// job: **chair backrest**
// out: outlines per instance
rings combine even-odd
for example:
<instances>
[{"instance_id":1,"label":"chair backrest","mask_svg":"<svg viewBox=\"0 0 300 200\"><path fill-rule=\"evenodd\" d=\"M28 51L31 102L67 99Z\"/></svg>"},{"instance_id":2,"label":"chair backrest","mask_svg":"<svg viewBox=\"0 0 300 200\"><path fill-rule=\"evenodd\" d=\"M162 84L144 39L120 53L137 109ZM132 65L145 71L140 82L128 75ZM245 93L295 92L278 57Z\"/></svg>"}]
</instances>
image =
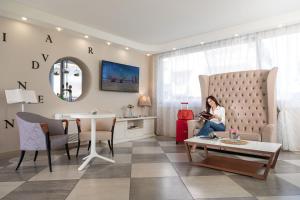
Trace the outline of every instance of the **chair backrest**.
<instances>
[{"instance_id":1,"label":"chair backrest","mask_svg":"<svg viewBox=\"0 0 300 200\"><path fill-rule=\"evenodd\" d=\"M253 132L260 133L263 127L268 124L277 124L277 109L276 102L275 83L277 71L277 67L270 70L258 70L235 72L212 75L208 76L204 75L199 76L203 106L205 107L205 101L207 96L211 95L215 96L221 105L225 108L226 116L226 129L235 128L243 132L251 133Z\"/></svg>"},{"instance_id":2,"label":"chair backrest","mask_svg":"<svg viewBox=\"0 0 300 200\"><path fill-rule=\"evenodd\" d=\"M47 123L50 134L56 134L54 135L64 134L64 130L63 123L59 120L50 119L34 113L24 112L18 112L16 115L23 120L28 122L35 123Z\"/></svg>"},{"instance_id":3,"label":"chair backrest","mask_svg":"<svg viewBox=\"0 0 300 200\"><path fill-rule=\"evenodd\" d=\"M106 118L104 119L100 119L96 120L96 130L99 131L113 131L113 129L115 125L116 118ZM89 119L80 119L80 123L81 131L90 131L91 129L91 120Z\"/></svg>"}]
</instances>

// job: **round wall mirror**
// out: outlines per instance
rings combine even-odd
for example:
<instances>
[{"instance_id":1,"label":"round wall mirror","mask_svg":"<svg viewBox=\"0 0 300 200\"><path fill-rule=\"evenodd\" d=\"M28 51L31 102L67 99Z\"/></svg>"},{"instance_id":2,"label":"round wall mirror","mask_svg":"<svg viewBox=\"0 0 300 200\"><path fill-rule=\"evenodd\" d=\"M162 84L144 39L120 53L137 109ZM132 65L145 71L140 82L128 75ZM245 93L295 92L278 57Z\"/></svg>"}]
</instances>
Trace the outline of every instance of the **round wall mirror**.
<instances>
[{"instance_id":1,"label":"round wall mirror","mask_svg":"<svg viewBox=\"0 0 300 200\"><path fill-rule=\"evenodd\" d=\"M73 102L77 100L82 94L82 79L83 75L82 70L80 65L81 63L71 58L61 58L54 63L50 71L49 78L50 84L55 95L59 97L61 99L69 102Z\"/></svg>"}]
</instances>

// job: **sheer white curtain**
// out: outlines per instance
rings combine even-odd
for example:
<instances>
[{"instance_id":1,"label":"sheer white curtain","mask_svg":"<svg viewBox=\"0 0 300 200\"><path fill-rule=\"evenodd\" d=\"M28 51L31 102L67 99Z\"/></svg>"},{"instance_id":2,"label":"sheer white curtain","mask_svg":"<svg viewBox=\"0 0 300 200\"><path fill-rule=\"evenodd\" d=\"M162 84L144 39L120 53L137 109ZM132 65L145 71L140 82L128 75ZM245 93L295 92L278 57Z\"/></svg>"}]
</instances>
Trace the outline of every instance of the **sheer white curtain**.
<instances>
[{"instance_id":1,"label":"sheer white curtain","mask_svg":"<svg viewBox=\"0 0 300 200\"><path fill-rule=\"evenodd\" d=\"M218 41L203 45L158 55L156 58L156 113L158 117L157 132L162 135L175 136L177 112L182 101L188 101L192 109L198 114L201 106L200 89L198 78L198 74L211 74L235 71L258 69L269 69L275 66L279 68L277 85L278 95L278 105L280 110L278 128L279 139L283 144L284 149L295 150L300 150L300 135L296 131L300 129L298 121L300 120L300 59L300 40L300 25L290 26L290 27L251 34L245 36Z\"/></svg>"},{"instance_id":2,"label":"sheer white curtain","mask_svg":"<svg viewBox=\"0 0 300 200\"><path fill-rule=\"evenodd\" d=\"M277 79L277 101L279 110L280 110L278 118L278 139L282 142L284 150L300 151L300 133L299 135L300 125L299 121L300 119L300 55L300 26L292 26L284 29L263 33L259 50L261 55L261 66L277 66L279 67Z\"/></svg>"}]
</instances>

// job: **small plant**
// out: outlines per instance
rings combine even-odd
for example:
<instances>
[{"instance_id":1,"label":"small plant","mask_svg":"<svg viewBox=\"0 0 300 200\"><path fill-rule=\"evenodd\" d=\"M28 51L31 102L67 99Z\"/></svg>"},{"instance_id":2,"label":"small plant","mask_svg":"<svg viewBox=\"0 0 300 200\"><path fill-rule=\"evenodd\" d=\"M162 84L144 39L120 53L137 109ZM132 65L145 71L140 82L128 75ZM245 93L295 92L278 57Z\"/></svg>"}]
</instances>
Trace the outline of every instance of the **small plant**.
<instances>
[{"instance_id":1,"label":"small plant","mask_svg":"<svg viewBox=\"0 0 300 200\"><path fill-rule=\"evenodd\" d=\"M239 139L238 130L239 129L229 129L229 138L231 139L235 139L233 140Z\"/></svg>"},{"instance_id":2,"label":"small plant","mask_svg":"<svg viewBox=\"0 0 300 200\"><path fill-rule=\"evenodd\" d=\"M135 107L134 106L130 104L128 104L127 108L131 109Z\"/></svg>"}]
</instances>

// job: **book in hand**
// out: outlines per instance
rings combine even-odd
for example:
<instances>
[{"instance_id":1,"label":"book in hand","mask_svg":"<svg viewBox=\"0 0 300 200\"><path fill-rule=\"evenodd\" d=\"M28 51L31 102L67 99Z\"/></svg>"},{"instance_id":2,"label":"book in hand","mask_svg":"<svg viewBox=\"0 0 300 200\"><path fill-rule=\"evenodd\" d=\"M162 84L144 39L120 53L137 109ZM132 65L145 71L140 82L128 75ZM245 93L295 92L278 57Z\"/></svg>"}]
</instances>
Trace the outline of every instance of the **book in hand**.
<instances>
[{"instance_id":1,"label":"book in hand","mask_svg":"<svg viewBox=\"0 0 300 200\"><path fill-rule=\"evenodd\" d=\"M213 115L205 111L204 111L200 113L200 117L205 118L203 119L209 120L213 118Z\"/></svg>"}]
</instances>

